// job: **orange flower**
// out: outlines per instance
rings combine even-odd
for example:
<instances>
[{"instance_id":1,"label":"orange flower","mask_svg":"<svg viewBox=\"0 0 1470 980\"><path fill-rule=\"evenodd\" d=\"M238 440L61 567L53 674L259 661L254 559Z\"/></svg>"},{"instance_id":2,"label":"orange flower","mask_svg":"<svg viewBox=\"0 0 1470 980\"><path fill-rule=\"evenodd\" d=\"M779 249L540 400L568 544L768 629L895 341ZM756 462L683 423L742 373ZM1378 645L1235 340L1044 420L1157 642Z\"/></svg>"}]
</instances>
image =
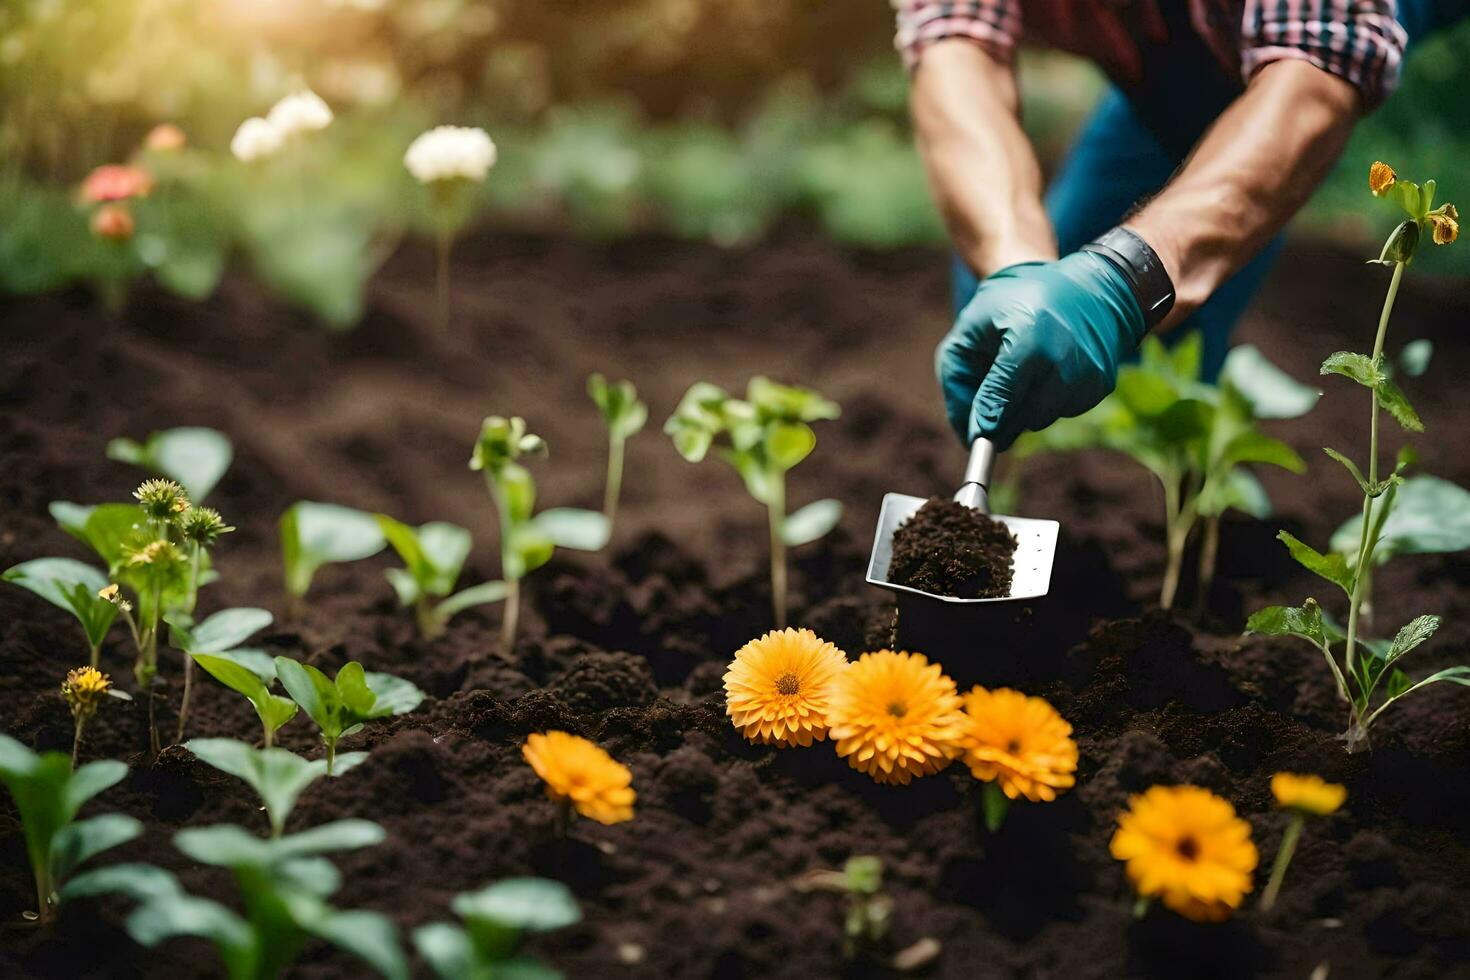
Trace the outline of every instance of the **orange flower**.
<instances>
[{"instance_id":1,"label":"orange flower","mask_svg":"<svg viewBox=\"0 0 1470 980\"><path fill-rule=\"evenodd\" d=\"M977 686L964 697L967 722L964 738L965 760L975 777L983 781L995 781L1008 799L1023 797L1034 802L1053 802L1058 792L1074 785L1079 750L1071 737L1072 728L1047 701L1008 689L989 690Z\"/></svg>"},{"instance_id":2,"label":"orange flower","mask_svg":"<svg viewBox=\"0 0 1470 980\"><path fill-rule=\"evenodd\" d=\"M1456 207L1452 204L1447 203L1425 215L1431 226L1432 239L1435 245L1445 245L1453 243L1458 238L1458 215Z\"/></svg>"},{"instance_id":3,"label":"orange flower","mask_svg":"<svg viewBox=\"0 0 1470 980\"><path fill-rule=\"evenodd\" d=\"M144 139L144 149L157 152L173 152L183 149L186 144L186 137L182 129L173 123L162 123L152 128Z\"/></svg>"},{"instance_id":4,"label":"orange flower","mask_svg":"<svg viewBox=\"0 0 1470 980\"><path fill-rule=\"evenodd\" d=\"M835 740L838 755L848 759L852 768L868 773L876 782L907 784L912 778L938 772L963 751L964 717L954 681L921 654L886 651L866 653L840 673L833 688L828 716L829 736Z\"/></svg>"},{"instance_id":5,"label":"orange flower","mask_svg":"<svg viewBox=\"0 0 1470 980\"><path fill-rule=\"evenodd\" d=\"M1374 196L1381 196L1391 188L1398 178L1392 168L1383 162L1376 161L1370 166L1369 179L1369 187Z\"/></svg>"},{"instance_id":6,"label":"orange flower","mask_svg":"<svg viewBox=\"0 0 1470 980\"><path fill-rule=\"evenodd\" d=\"M736 654L724 678L727 713L736 727L752 742L807 746L826 737L828 705L835 680L848 663L843 652L811 631L790 629L770 632L744 645Z\"/></svg>"},{"instance_id":7,"label":"orange flower","mask_svg":"<svg viewBox=\"0 0 1470 980\"><path fill-rule=\"evenodd\" d=\"M547 793L552 799L569 803L582 815L604 824L613 824L632 819L635 796L630 769L616 762L604 749L586 739L561 731L550 731L544 734L531 734L523 747L523 756L546 785Z\"/></svg>"},{"instance_id":8,"label":"orange flower","mask_svg":"<svg viewBox=\"0 0 1470 980\"><path fill-rule=\"evenodd\" d=\"M108 164L95 168L82 184L81 197L86 203L102 203L119 201L134 197L146 196L152 189L152 178L147 172L135 166L115 164Z\"/></svg>"},{"instance_id":9,"label":"orange flower","mask_svg":"<svg viewBox=\"0 0 1470 980\"><path fill-rule=\"evenodd\" d=\"M97 237L114 242L125 242L131 239L136 228L133 216L125 205L113 203L104 205L98 208L91 218L91 230Z\"/></svg>"}]
</instances>

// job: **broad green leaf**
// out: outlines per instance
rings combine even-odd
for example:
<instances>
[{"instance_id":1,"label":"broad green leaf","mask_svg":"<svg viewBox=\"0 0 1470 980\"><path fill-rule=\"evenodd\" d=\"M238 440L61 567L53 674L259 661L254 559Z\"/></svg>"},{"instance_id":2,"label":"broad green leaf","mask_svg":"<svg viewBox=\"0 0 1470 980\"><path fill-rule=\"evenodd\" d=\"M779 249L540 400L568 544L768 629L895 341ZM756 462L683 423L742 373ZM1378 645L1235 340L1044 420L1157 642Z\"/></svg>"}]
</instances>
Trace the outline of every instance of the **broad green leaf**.
<instances>
[{"instance_id":1,"label":"broad green leaf","mask_svg":"<svg viewBox=\"0 0 1470 980\"><path fill-rule=\"evenodd\" d=\"M784 471L792 468L804 460L816 446L816 435L809 425L803 422L775 423L769 428L765 440L765 450L770 463L779 470Z\"/></svg>"},{"instance_id":2,"label":"broad green leaf","mask_svg":"<svg viewBox=\"0 0 1470 980\"><path fill-rule=\"evenodd\" d=\"M353 661L344 665L339 671L334 681L343 710L345 719L363 720L378 716L375 710L376 694L368 687L365 672L360 662Z\"/></svg>"},{"instance_id":3,"label":"broad green leaf","mask_svg":"<svg viewBox=\"0 0 1470 980\"><path fill-rule=\"evenodd\" d=\"M1412 686L1412 682L1408 675L1403 671L1395 668L1390 670L1387 683L1385 687L1385 698L1394 699L1406 693Z\"/></svg>"},{"instance_id":4,"label":"broad green leaf","mask_svg":"<svg viewBox=\"0 0 1470 980\"><path fill-rule=\"evenodd\" d=\"M132 817L117 812L67 824L58 831L52 843L51 869L57 880L64 880L74 870L95 855L136 838L143 833L143 824Z\"/></svg>"},{"instance_id":5,"label":"broad green leaf","mask_svg":"<svg viewBox=\"0 0 1470 980\"><path fill-rule=\"evenodd\" d=\"M423 597L424 593L417 580L411 572L405 568L391 567L384 570L385 577L389 582L400 604L405 607L414 605Z\"/></svg>"},{"instance_id":6,"label":"broad green leaf","mask_svg":"<svg viewBox=\"0 0 1470 980\"><path fill-rule=\"evenodd\" d=\"M1350 596L1353 590L1354 574L1343 554L1335 552L1323 555L1285 531L1280 531L1277 537L1286 544L1291 555L1298 563L1326 580L1335 584Z\"/></svg>"},{"instance_id":7,"label":"broad green leaf","mask_svg":"<svg viewBox=\"0 0 1470 980\"><path fill-rule=\"evenodd\" d=\"M259 749L238 740L219 738L190 739L184 746L204 763L243 780L253 788L264 804L273 832L279 835L301 793L315 780L326 774L327 764L325 759L308 761L282 748Z\"/></svg>"},{"instance_id":8,"label":"broad green leaf","mask_svg":"<svg viewBox=\"0 0 1470 980\"><path fill-rule=\"evenodd\" d=\"M446 595L452 590L472 547L471 534L467 529L447 522L436 521L427 523L418 529L418 538L424 555L434 570L432 594L441 596Z\"/></svg>"},{"instance_id":9,"label":"broad green leaf","mask_svg":"<svg viewBox=\"0 0 1470 980\"><path fill-rule=\"evenodd\" d=\"M53 501L48 506L48 511L61 529L84 544L91 546L91 542L86 533L86 523L95 509L95 505L81 505L67 501Z\"/></svg>"},{"instance_id":10,"label":"broad green leaf","mask_svg":"<svg viewBox=\"0 0 1470 980\"><path fill-rule=\"evenodd\" d=\"M175 631L178 638L184 641L183 649L189 653L218 653L234 649L256 632L269 626L273 621L272 613L264 609L249 607L239 607L216 612L197 625L185 631Z\"/></svg>"},{"instance_id":11,"label":"broad green leaf","mask_svg":"<svg viewBox=\"0 0 1470 980\"><path fill-rule=\"evenodd\" d=\"M523 877L502 880L475 892L461 894L455 897L452 906L456 914L467 920L477 920L524 932L545 932L567 927L581 920L581 912L569 889L559 882L541 878Z\"/></svg>"},{"instance_id":12,"label":"broad green leaf","mask_svg":"<svg viewBox=\"0 0 1470 980\"><path fill-rule=\"evenodd\" d=\"M1366 387L1375 388L1385 379L1381 372L1366 355L1357 353L1340 351L1329 355L1322 365L1321 374L1337 374L1348 378Z\"/></svg>"},{"instance_id":13,"label":"broad green leaf","mask_svg":"<svg viewBox=\"0 0 1470 980\"><path fill-rule=\"evenodd\" d=\"M1263 463L1278 466L1294 473L1304 473L1307 465L1296 452L1281 441L1251 430L1247 430L1237 435L1227 444L1223 454L1223 464L1234 465L1245 463Z\"/></svg>"},{"instance_id":14,"label":"broad green leaf","mask_svg":"<svg viewBox=\"0 0 1470 980\"><path fill-rule=\"evenodd\" d=\"M1380 406L1396 419L1405 430L1412 432L1424 432L1424 425L1402 391L1391 379L1383 378L1377 385L1376 389Z\"/></svg>"},{"instance_id":15,"label":"broad green leaf","mask_svg":"<svg viewBox=\"0 0 1470 980\"><path fill-rule=\"evenodd\" d=\"M782 538L788 546L795 547L817 540L829 533L840 521L842 514L842 505L838 500L828 498L812 502L786 517L781 528Z\"/></svg>"},{"instance_id":16,"label":"broad green leaf","mask_svg":"<svg viewBox=\"0 0 1470 980\"><path fill-rule=\"evenodd\" d=\"M1255 518L1263 520L1271 515L1272 509L1270 498L1261 482L1246 469L1237 468L1231 471L1226 478L1220 492L1219 513L1223 513L1224 509L1234 508ZM1201 506L1201 513L1208 514L1213 513Z\"/></svg>"},{"instance_id":17,"label":"broad green leaf","mask_svg":"<svg viewBox=\"0 0 1470 980\"><path fill-rule=\"evenodd\" d=\"M636 389L630 381L608 382L602 374L592 374L588 380L588 393L599 409L613 439L625 440L640 431L646 423L648 415L647 405L638 399Z\"/></svg>"},{"instance_id":18,"label":"broad green leaf","mask_svg":"<svg viewBox=\"0 0 1470 980\"><path fill-rule=\"evenodd\" d=\"M151 947L171 938L188 936L206 939L216 944L221 957L226 963L243 967L253 961L255 937L248 924L232 911L215 902L180 892L158 896L140 905L129 917L126 924L129 935L142 946Z\"/></svg>"},{"instance_id":19,"label":"broad green leaf","mask_svg":"<svg viewBox=\"0 0 1470 980\"><path fill-rule=\"evenodd\" d=\"M273 733L294 716L298 709L295 701L270 693L267 682L257 672L235 660L220 656L205 654L192 654L194 660L212 676L228 687L243 695L251 702L264 726Z\"/></svg>"},{"instance_id":20,"label":"broad green leaf","mask_svg":"<svg viewBox=\"0 0 1470 980\"><path fill-rule=\"evenodd\" d=\"M1411 377L1421 377L1428 368L1433 354L1433 342L1427 339L1419 339L1409 342L1400 352L1397 359L1397 366L1404 375Z\"/></svg>"},{"instance_id":21,"label":"broad green leaf","mask_svg":"<svg viewBox=\"0 0 1470 980\"><path fill-rule=\"evenodd\" d=\"M328 914L303 925L314 935L361 959L388 980L408 980L410 974L407 961L399 941L396 927L388 917L377 912L362 910L337 911L331 909Z\"/></svg>"},{"instance_id":22,"label":"broad green leaf","mask_svg":"<svg viewBox=\"0 0 1470 980\"><path fill-rule=\"evenodd\" d=\"M606 545L610 537L611 527L604 514L600 512L576 508L563 507L546 509L533 519L538 528L555 546L585 551L598 551Z\"/></svg>"},{"instance_id":23,"label":"broad green leaf","mask_svg":"<svg viewBox=\"0 0 1470 980\"><path fill-rule=\"evenodd\" d=\"M173 874L155 866L137 863L122 863L88 871L73 878L60 890L62 902L111 894L121 894L140 902L183 893L181 887Z\"/></svg>"},{"instance_id":24,"label":"broad green leaf","mask_svg":"<svg viewBox=\"0 0 1470 980\"><path fill-rule=\"evenodd\" d=\"M1375 563L1380 564L1397 555L1452 553L1470 548L1470 492L1455 484L1437 477L1422 474L1407 478L1397 489L1393 508L1382 526L1374 556ZM1334 551L1351 557L1356 556L1361 535L1361 512L1344 523L1332 536L1331 546Z\"/></svg>"},{"instance_id":25,"label":"broad green leaf","mask_svg":"<svg viewBox=\"0 0 1470 980\"><path fill-rule=\"evenodd\" d=\"M99 647L118 614L117 607L97 594L108 585L107 575L86 563L67 558L42 558L21 563L6 570L0 578L27 589L54 605L71 613L81 624L90 646Z\"/></svg>"},{"instance_id":26,"label":"broad green leaf","mask_svg":"<svg viewBox=\"0 0 1470 980\"><path fill-rule=\"evenodd\" d=\"M299 663L286 657L278 656L275 660L276 674L286 692L318 726L324 732L334 738L341 733L336 716L337 704L336 686L315 667Z\"/></svg>"},{"instance_id":27,"label":"broad green leaf","mask_svg":"<svg viewBox=\"0 0 1470 980\"><path fill-rule=\"evenodd\" d=\"M1141 417L1151 417L1160 414L1176 403L1179 397L1178 389L1165 378L1137 367L1126 367L1120 371L1115 392L1122 405L1135 415Z\"/></svg>"},{"instance_id":28,"label":"broad green leaf","mask_svg":"<svg viewBox=\"0 0 1470 980\"><path fill-rule=\"evenodd\" d=\"M512 525L520 525L529 521L534 513L536 490L534 480L528 470L518 464L509 464L500 471L496 481L500 494L499 505L503 507L509 520Z\"/></svg>"},{"instance_id":29,"label":"broad green leaf","mask_svg":"<svg viewBox=\"0 0 1470 980\"><path fill-rule=\"evenodd\" d=\"M811 389L795 386L782 385L764 377L757 376L750 380L747 390L747 400L754 407L761 418L789 422L805 422L834 419L840 416L840 407Z\"/></svg>"},{"instance_id":30,"label":"broad green leaf","mask_svg":"<svg viewBox=\"0 0 1470 980\"><path fill-rule=\"evenodd\" d=\"M255 675L267 688L276 680L276 671L274 657L263 650L256 648L239 647L229 650L215 652L207 655L212 659L228 661L244 668Z\"/></svg>"},{"instance_id":31,"label":"broad green leaf","mask_svg":"<svg viewBox=\"0 0 1470 980\"><path fill-rule=\"evenodd\" d=\"M216 430L200 427L182 427L153 433L142 444L130 439L122 438L111 440L106 449L108 458L139 466L157 475L171 479L182 485L192 501L201 503L217 485L233 460L233 448L229 439Z\"/></svg>"},{"instance_id":32,"label":"broad green leaf","mask_svg":"<svg viewBox=\"0 0 1470 980\"><path fill-rule=\"evenodd\" d=\"M387 543L378 524L371 514L334 504L300 501L287 509L280 519L280 534L288 593L299 597L305 595L317 570L325 564L361 560L382 551Z\"/></svg>"},{"instance_id":33,"label":"broad green leaf","mask_svg":"<svg viewBox=\"0 0 1470 980\"><path fill-rule=\"evenodd\" d=\"M461 590L435 606L435 615L446 622L458 613L474 606L503 601L508 595L508 584L502 581L490 581Z\"/></svg>"},{"instance_id":34,"label":"broad green leaf","mask_svg":"<svg viewBox=\"0 0 1470 980\"><path fill-rule=\"evenodd\" d=\"M365 679L367 685L376 697L373 710L373 717L405 714L417 708L425 698L425 693L409 681L391 674L379 672L366 672Z\"/></svg>"},{"instance_id":35,"label":"broad green leaf","mask_svg":"<svg viewBox=\"0 0 1470 980\"><path fill-rule=\"evenodd\" d=\"M1383 659L1387 665L1393 663L1429 639L1441 624L1441 617L1434 615L1420 615L1400 629Z\"/></svg>"},{"instance_id":36,"label":"broad green leaf","mask_svg":"<svg viewBox=\"0 0 1470 980\"><path fill-rule=\"evenodd\" d=\"M124 545L135 538L145 523L145 516L141 508L130 504L103 504L92 508L83 529L84 539L106 563L110 569L115 569L124 559Z\"/></svg>"},{"instance_id":37,"label":"broad green leaf","mask_svg":"<svg viewBox=\"0 0 1470 980\"><path fill-rule=\"evenodd\" d=\"M503 573L507 580L518 580L548 562L553 556L555 545L533 521L513 527L508 548L503 549L502 556L504 564Z\"/></svg>"},{"instance_id":38,"label":"broad green leaf","mask_svg":"<svg viewBox=\"0 0 1470 980\"><path fill-rule=\"evenodd\" d=\"M1311 599L1303 607L1281 606L1271 606L1257 611L1249 617L1245 632L1263 635L1291 635L1305 639L1319 647L1325 647L1328 642L1320 607Z\"/></svg>"},{"instance_id":39,"label":"broad green leaf","mask_svg":"<svg viewBox=\"0 0 1470 980\"><path fill-rule=\"evenodd\" d=\"M733 466L742 478L749 494L758 502L769 503L780 486L783 478L779 473L773 473L764 466L754 453L722 448L717 451L721 458Z\"/></svg>"},{"instance_id":40,"label":"broad green leaf","mask_svg":"<svg viewBox=\"0 0 1470 980\"><path fill-rule=\"evenodd\" d=\"M115 760L99 760L82 765L73 772L65 788L63 811L69 821L87 801L121 781L127 774L128 768L125 763ZM48 756L62 757L61 753L47 753Z\"/></svg>"},{"instance_id":41,"label":"broad green leaf","mask_svg":"<svg viewBox=\"0 0 1470 980\"><path fill-rule=\"evenodd\" d=\"M1314 407L1321 396L1321 392L1298 382L1277 367L1254 345L1244 344L1232 348L1227 354L1221 375L1221 383L1233 386L1247 401L1255 418L1266 419L1287 419L1299 417Z\"/></svg>"},{"instance_id":42,"label":"broad green leaf","mask_svg":"<svg viewBox=\"0 0 1470 980\"><path fill-rule=\"evenodd\" d=\"M463 929L448 923L439 922L421 926L413 931L412 940L418 952L439 980L479 980L489 970L476 972L476 954L468 935Z\"/></svg>"}]
</instances>

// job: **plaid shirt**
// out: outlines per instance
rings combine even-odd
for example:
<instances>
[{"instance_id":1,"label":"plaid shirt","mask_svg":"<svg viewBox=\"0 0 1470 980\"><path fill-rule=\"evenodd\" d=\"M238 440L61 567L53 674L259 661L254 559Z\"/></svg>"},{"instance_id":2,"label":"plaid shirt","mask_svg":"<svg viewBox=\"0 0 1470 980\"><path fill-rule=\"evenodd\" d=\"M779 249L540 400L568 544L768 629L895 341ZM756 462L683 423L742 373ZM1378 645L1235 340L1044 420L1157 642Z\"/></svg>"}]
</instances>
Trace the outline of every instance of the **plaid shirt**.
<instances>
[{"instance_id":1,"label":"plaid shirt","mask_svg":"<svg viewBox=\"0 0 1470 980\"><path fill-rule=\"evenodd\" d=\"M1264 65L1283 59L1302 59L1358 87L1368 107L1377 106L1396 86L1407 35L1396 19L1397 0L893 0L898 10L896 43L911 71L927 46L943 38L962 37L980 43L998 57L1008 61L1022 37L1090 58L1124 89L1137 82L1142 74L1143 47L1168 40L1158 3L1187 3L1194 28L1227 71L1238 71L1245 83Z\"/></svg>"}]
</instances>

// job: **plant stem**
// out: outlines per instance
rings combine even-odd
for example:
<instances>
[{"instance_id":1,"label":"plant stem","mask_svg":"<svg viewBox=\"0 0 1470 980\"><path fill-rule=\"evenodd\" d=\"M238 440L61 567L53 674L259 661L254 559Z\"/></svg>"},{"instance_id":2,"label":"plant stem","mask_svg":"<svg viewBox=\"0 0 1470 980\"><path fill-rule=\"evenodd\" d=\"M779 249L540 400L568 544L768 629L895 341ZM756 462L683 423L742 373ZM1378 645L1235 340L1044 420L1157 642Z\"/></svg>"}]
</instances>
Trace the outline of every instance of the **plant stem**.
<instances>
[{"instance_id":1,"label":"plant stem","mask_svg":"<svg viewBox=\"0 0 1470 980\"><path fill-rule=\"evenodd\" d=\"M415 604L415 614L421 635L426 639L434 639L443 633L444 625L435 614L435 610L427 595L420 595Z\"/></svg>"},{"instance_id":2,"label":"plant stem","mask_svg":"<svg viewBox=\"0 0 1470 980\"><path fill-rule=\"evenodd\" d=\"M333 775L333 771L335 760L336 738L332 739L324 739L327 765L326 774L329 776Z\"/></svg>"},{"instance_id":3,"label":"plant stem","mask_svg":"<svg viewBox=\"0 0 1470 980\"><path fill-rule=\"evenodd\" d=\"M1374 497L1365 494L1359 552L1350 602L1345 649L1346 674L1355 678L1355 652L1359 615L1364 596L1365 572L1371 565L1372 554L1377 544L1370 538L1374 504ZM1375 369L1379 366L1384 348L1387 327L1405 267L1403 261L1395 264L1394 270L1381 312L1372 355L1372 362ZM1378 391L1374 387L1371 400L1370 447L1368 482L1372 485L1378 483L1379 399Z\"/></svg>"},{"instance_id":4,"label":"plant stem","mask_svg":"<svg viewBox=\"0 0 1470 980\"><path fill-rule=\"evenodd\" d=\"M513 652L518 623L520 590L518 578L506 581L507 588L502 625L501 638L504 651L508 654Z\"/></svg>"},{"instance_id":5,"label":"plant stem","mask_svg":"<svg viewBox=\"0 0 1470 980\"><path fill-rule=\"evenodd\" d=\"M625 440L614 435L610 440L609 454L603 511L610 529L614 521L619 501L624 461L624 452Z\"/></svg>"},{"instance_id":6,"label":"plant stem","mask_svg":"<svg viewBox=\"0 0 1470 980\"><path fill-rule=\"evenodd\" d=\"M96 644L91 644L89 640L90 664L93 668L99 667L100 661L100 643Z\"/></svg>"},{"instance_id":7,"label":"plant stem","mask_svg":"<svg viewBox=\"0 0 1470 980\"><path fill-rule=\"evenodd\" d=\"M1210 515L1205 521L1200 556L1198 590L1201 604L1206 603L1213 583L1217 563L1220 528L1220 515Z\"/></svg>"},{"instance_id":8,"label":"plant stem","mask_svg":"<svg viewBox=\"0 0 1470 980\"><path fill-rule=\"evenodd\" d=\"M1268 911L1274 906L1287 870L1301 835L1304 822L1303 816L1299 813L1294 813L1284 833L1283 839L1275 860L1268 884L1262 896L1260 907L1262 911Z\"/></svg>"},{"instance_id":9,"label":"plant stem","mask_svg":"<svg viewBox=\"0 0 1470 980\"><path fill-rule=\"evenodd\" d=\"M1160 593L1160 607L1166 611L1171 609L1176 595L1182 565L1184 541L1178 540L1177 527L1180 521L1179 480L1161 480L1164 491L1166 515L1166 566Z\"/></svg>"},{"instance_id":10,"label":"plant stem","mask_svg":"<svg viewBox=\"0 0 1470 980\"><path fill-rule=\"evenodd\" d=\"M988 831L992 833L998 832L1006 817L1012 802L1005 794L997 782L992 781L984 784L982 798L985 824Z\"/></svg>"},{"instance_id":11,"label":"plant stem","mask_svg":"<svg viewBox=\"0 0 1470 980\"><path fill-rule=\"evenodd\" d=\"M74 740L71 755L71 765L73 770L75 770L78 762L80 745L82 740L84 724L84 720L82 716L78 715L75 720L74 729Z\"/></svg>"},{"instance_id":12,"label":"plant stem","mask_svg":"<svg viewBox=\"0 0 1470 980\"><path fill-rule=\"evenodd\" d=\"M32 866L36 884L38 904L37 914L39 921L42 925L49 925L53 917L53 911L50 899L53 888L49 870L43 861Z\"/></svg>"},{"instance_id":13,"label":"plant stem","mask_svg":"<svg viewBox=\"0 0 1470 980\"><path fill-rule=\"evenodd\" d=\"M785 629L787 622L787 573L785 540L782 532L785 519L785 492L784 477L778 475L771 482L772 488L768 505L770 537L770 565L773 611L776 629Z\"/></svg>"},{"instance_id":14,"label":"plant stem","mask_svg":"<svg viewBox=\"0 0 1470 980\"><path fill-rule=\"evenodd\" d=\"M441 334L446 334L449 329L450 305L450 258L452 243L452 233L446 223L436 234L436 310L437 324Z\"/></svg>"},{"instance_id":15,"label":"plant stem","mask_svg":"<svg viewBox=\"0 0 1470 980\"><path fill-rule=\"evenodd\" d=\"M262 724L264 736L263 743L263 748L269 749L273 747L274 737L274 729L267 723L263 721Z\"/></svg>"}]
</instances>

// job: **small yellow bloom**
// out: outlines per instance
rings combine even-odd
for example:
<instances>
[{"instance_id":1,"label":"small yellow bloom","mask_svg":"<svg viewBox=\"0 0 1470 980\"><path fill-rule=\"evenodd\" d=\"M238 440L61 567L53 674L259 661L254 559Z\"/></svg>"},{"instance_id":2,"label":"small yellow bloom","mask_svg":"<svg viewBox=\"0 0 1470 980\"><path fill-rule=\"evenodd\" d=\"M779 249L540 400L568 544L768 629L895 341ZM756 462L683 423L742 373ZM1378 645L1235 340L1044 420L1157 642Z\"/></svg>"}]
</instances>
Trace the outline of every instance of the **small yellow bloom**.
<instances>
[{"instance_id":1,"label":"small yellow bloom","mask_svg":"<svg viewBox=\"0 0 1470 980\"><path fill-rule=\"evenodd\" d=\"M129 567L146 566L160 566L183 561L183 555L173 543L165 539L159 539L150 542L140 548L133 549L127 554L126 563Z\"/></svg>"},{"instance_id":2,"label":"small yellow bloom","mask_svg":"<svg viewBox=\"0 0 1470 980\"><path fill-rule=\"evenodd\" d=\"M1430 222L1433 243L1437 245L1445 245L1453 243L1458 238L1458 215L1456 207L1452 204L1447 203L1426 214L1426 219Z\"/></svg>"},{"instance_id":3,"label":"small yellow bloom","mask_svg":"<svg viewBox=\"0 0 1470 980\"><path fill-rule=\"evenodd\" d=\"M1130 799L1129 810L1119 818L1118 827L1109 847L1114 858L1126 862L1126 872L1141 897L1161 899L1167 908L1196 921L1219 921L1228 917L1252 888L1252 874L1258 862L1258 852L1251 839L1251 826L1237 815L1229 802L1202 788L1187 786L1156 786Z\"/></svg>"},{"instance_id":4,"label":"small yellow bloom","mask_svg":"<svg viewBox=\"0 0 1470 980\"><path fill-rule=\"evenodd\" d=\"M836 742L836 751L855 769L867 773L877 782L907 784L912 778L938 772L963 752L964 716L954 681L921 654L885 650L864 654L842 672L834 686L828 718L829 734Z\"/></svg>"},{"instance_id":5,"label":"small yellow bloom","mask_svg":"<svg viewBox=\"0 0 1470 980\"><path fill-rule=\"evenodd\" d=\"M977 780L995 781L1011 801L1023 796L1032 802L1051 802L1059 792L1074 785L1079 750L1071 737L1073 728L1047 701L1009 689L988 690L977 685L965 697L966 727L964 736L965 760Z\"/></svg>"},{"instance_id":6,"label":"small yellow bloom","mask_svg":"<svg viewBox=\"0 0 1470 980\"><path fill-rule=\"evenodd\" d=\"M149 518L159 521L171 520L189 509L190 504L184 489L174 481L162 479L151 479L142 483L133 494Z\"/></svg>"},{"instance_id":7,"label":"small yellow bloom","mask_svg":"<svg viewBox=\"0 0 1470 980\"><path fill-rule=\"evenodd\" d=\"M735 726L752 742L807 746L827 736L827 713L834 681L847 665L846 655L834 645L819 638L811 629L771 631L739 649L724 676L727 713Z\"/></svg>"},{"instance_id":8,"label":"small yellow bloom","mask_svg":"<svg viewBox=\"0 0 1470 980\"><path fill-rule=\"evenodd\" d=\"M88 718L95 713L102 697L106 695L111 685L110 678L95 668L89 666L70 670L61 687L61 692L75 717Z\"/></svg>"},{"instance_id":9,"label":"small yellow bloom","mask_svg":"<svg viewBox=\"0 0 1470 980\"><path fill-rule=\"evenodd\" d=\"M118 584L112 583L99 590L98 597L110 603L116 604L119 600L120 596L120 588Z\"/></svg>"},{"instance_id":10,"label":"small yellow bloom","mask_svg":"<svg viewBox=\"0 0 1470 980\"><path fill-rule=\"evenodd\" d=\"M635 796L630 769L616 761L603 749L586 739L560 731L550 731L544 734L531 734L523 747L523 756L546 785L548 796L555 800L570 802L581 815L605 824L613 824L632 819Z\"/></svg>"},{"instance_id":11,"label":"small yellow bloom","mask_svg":"<svg viewBox=\"0 0 1470 980\"><path fill-rule=\"evenodd\" d=\"M1396 174L1392 168L1383 162L1376 161L1370 166L1369 179L1369 187L1374 196L1382 196L1397 180Z\"/></svg>"},{"instance_id":12,"label":"small yellow bloom","mask_svg":"<svg viewBox=\"0 0 1470 980\"><path fill-rule=\"evenodd\" d=\"M1345 801L1347 793L1345 786L1326 782L1317 775L1300 775L1282 772L1272 776L1271 789L1280 807L1318 816L1325 816L1337 811Z\"/></svg>"}]
</instances>

